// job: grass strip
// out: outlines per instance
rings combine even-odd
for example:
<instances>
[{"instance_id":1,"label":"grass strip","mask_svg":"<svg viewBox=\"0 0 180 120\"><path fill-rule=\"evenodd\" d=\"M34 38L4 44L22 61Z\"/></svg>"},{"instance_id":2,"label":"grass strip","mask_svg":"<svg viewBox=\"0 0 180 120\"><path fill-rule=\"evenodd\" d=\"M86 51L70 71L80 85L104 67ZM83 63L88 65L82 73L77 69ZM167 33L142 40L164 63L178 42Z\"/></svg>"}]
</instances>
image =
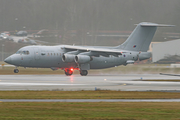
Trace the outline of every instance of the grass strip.
<instances>
[{"instance_id":1,"label":"grass strip","mask_svg":"<svg viewBox=\"0 0 180 120\"><path fill-rule=\"evenodd\" d=\"M112 91L101 90L97 91L0 91L0 99L173 99L180 98L180 93L173 92L153 92L151 91L147 92L129 91Z\"/></svg>"},{"instance_id":2,"label":"grass strip","mask_svg":"<svg viewBox=\"0 0 180 120\"><path fill-rule=\"evenodd\" d=\"M105 120L103 119L110 120L158 120L176 120L180 119L180 104L175 102L167 103L142 103L128 103L125 102L121 103L122 102L116 103L107 103L103 102L95 103L45 103L12 103L6 103L2 102L1 104L0 102L0 119L5 120L33 120L31 119L38 120L91 120Z\"/></svg>"}]
</instances>

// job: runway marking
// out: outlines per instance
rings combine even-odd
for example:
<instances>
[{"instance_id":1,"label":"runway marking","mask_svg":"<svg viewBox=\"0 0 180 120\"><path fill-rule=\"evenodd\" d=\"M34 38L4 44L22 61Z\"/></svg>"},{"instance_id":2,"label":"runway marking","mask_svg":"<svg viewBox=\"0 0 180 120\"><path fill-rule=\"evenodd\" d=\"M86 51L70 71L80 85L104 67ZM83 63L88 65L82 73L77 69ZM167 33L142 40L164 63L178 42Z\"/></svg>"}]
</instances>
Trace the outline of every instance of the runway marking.
<instances>
[{"instance_id":1,"label":"runway marking","mask_svg":"<svg viewBox=\"0 0 180 120\"><path fill-rule=\"evenodd\" d=\"M42 85L40 86L45 85L55 85L53 86L61 85L63 86L68 85L72 86L76 85L74 86L79 85L88 85L86 84L71 84L73 83L69 84L56 84L42 83L0 83L0 85L23 85L21 86L26 85L31 85L29 86L36 85Z\"/></svg>"},{"instance_id":2,"label":"runway marking","mask_svg":"<svg viewBox=\"0 0 180 120\"><path fill-rule=\"evenodd\" d=\"M3 102L180 102L180 99L4 99Z\"/></svg>"}]
</instances>

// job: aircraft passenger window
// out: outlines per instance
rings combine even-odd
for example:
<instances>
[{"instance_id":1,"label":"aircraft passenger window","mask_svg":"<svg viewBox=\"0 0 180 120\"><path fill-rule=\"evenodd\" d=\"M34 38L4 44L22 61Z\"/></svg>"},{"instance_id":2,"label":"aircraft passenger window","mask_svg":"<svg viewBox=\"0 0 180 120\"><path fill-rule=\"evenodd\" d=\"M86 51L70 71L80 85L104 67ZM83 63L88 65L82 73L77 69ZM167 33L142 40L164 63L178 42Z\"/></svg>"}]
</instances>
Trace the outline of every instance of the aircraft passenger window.
<instances>
[{"instance_id":1,"label":"aircraft passenger window","mask_svg":"<svg viewBox=\"0 0 180 120\"><path fill-rule=\"evenodd\" d=\"M58 57L58 52L57 55Z\"/></svg>"},{"instance_id":2,"label":"aircraft passenger window","mask_svg":"<svg viewBox=\"0 0 180 120\"><path fill-rule=\"evenodd\" d=\"M54 55L55 57L55 52Z\"/></svg>"},{"instance_id":3,"label":"aircraft passenger window","mask_svg":"<svg viewBox=\"0 0 180 120\"><path fill-rule=\"evenodd\" d=\"M52 53L51 54L52 56Z\"/></svg>"}]
</instances>

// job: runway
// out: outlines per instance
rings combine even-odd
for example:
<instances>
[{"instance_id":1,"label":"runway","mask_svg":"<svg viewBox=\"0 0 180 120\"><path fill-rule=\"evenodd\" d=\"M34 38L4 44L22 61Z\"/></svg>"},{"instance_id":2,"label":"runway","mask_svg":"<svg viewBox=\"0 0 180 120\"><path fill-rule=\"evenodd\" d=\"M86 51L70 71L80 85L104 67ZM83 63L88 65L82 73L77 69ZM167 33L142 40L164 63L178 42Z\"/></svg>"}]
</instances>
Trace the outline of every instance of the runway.
<instances>
[{"instance_id":1,"label":"runway","mask_svg":"<svg viewBox=\"0 0 180 120\"><path fill-rule=\"evenodd\" d=\"M180 102L180 99L0 99L0 102Z\"/></svg>"},{"instance_id":2,"label":"runway","mask_svg":"<svg viewBox=\"0 0 180 120\"><path fill-rule=\"evenodd\" d=\"M180 77L174 76L165 76L157 74L126 74L122 75L91 75L85 76L75 75L71 76L59 75L0 75L0 89L1 91L10 90L58 90L68 91L83 90L112 90L131 91L163 91L180 92L180 82L167 82L145 81L138 81L141 80L179 80L180 78Z\"/></svg>"}]
</instances>

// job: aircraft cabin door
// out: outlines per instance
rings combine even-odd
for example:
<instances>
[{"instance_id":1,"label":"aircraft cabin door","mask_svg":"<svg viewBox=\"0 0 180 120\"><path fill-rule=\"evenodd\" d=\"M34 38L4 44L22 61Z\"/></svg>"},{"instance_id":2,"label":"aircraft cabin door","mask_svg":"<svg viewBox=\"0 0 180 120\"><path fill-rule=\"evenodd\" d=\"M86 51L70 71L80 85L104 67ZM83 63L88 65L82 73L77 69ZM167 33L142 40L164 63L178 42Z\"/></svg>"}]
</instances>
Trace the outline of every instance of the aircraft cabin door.
<instances>
[{"instance_id":1,"label":"aircraft cabin door","mask_svg":"<svg viewBox=\"0 0 180 120\"><path fill-rule=\"evenodd\" d=\"M40 53L39 48L34 48L34 56L35 60L39 60L40 58Z\"/></svg>"}]
</instances>

